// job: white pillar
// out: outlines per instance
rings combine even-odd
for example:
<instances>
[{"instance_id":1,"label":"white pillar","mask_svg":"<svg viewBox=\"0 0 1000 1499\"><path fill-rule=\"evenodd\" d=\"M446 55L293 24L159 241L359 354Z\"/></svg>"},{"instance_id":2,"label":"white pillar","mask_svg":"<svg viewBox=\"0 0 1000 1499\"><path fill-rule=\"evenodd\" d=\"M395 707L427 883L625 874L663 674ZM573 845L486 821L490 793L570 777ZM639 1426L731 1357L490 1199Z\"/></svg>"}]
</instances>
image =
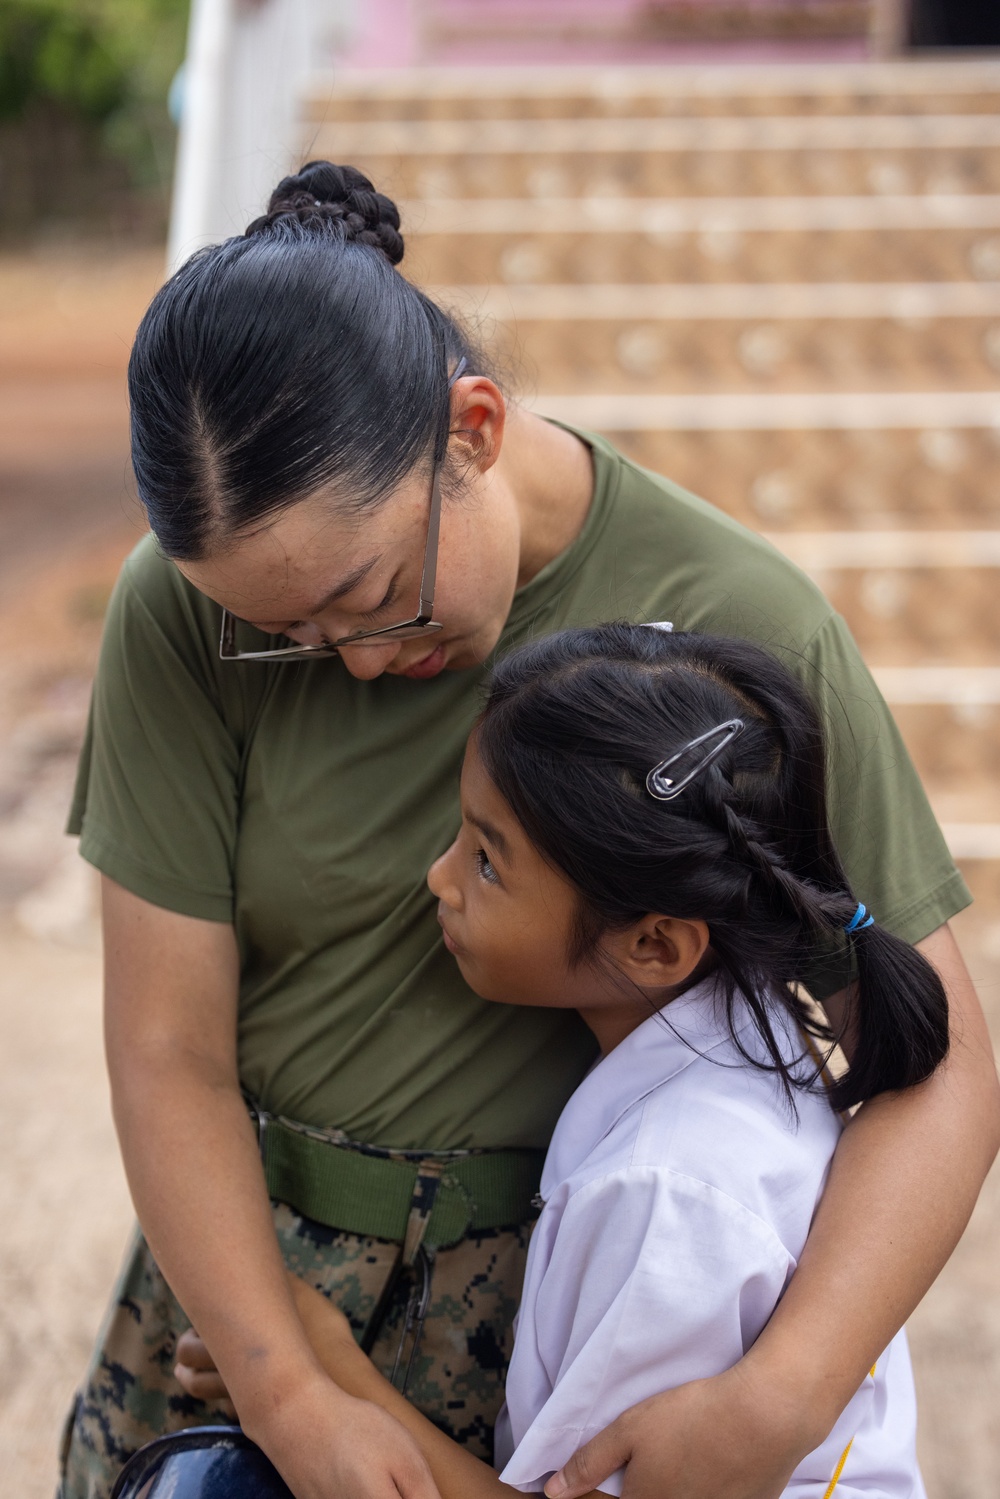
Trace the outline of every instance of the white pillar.
<instances>
[{"instance_id":1,"label":"white pillar","mask_svg":"<svg viewBox=\"0 0 1000 1499\"><path fill-rule=\"evenodd\" d=\"M352 7L350 0L193 0L169 241L168 269L172 271L197 248L243 232L248 222L264 210L271 190L282 176L294 169L310 146L302 126L300 106L309 73L330 67L351 39Z\"/></svg>"},{"instance_id":2,"label":"white pillar","mask_svg":"<svg viewBox=\"0 0 1000 1499\"><path fill-rule=\"evenodd\" d=\"M211 241L215 219L215 207L220 189L220 155L225 128L227 63L233 25L235 0L192 0L185 65L182 109L176 162L168 248L168 270L172 271L197 248Z\"/></svg>"}]
</instances>

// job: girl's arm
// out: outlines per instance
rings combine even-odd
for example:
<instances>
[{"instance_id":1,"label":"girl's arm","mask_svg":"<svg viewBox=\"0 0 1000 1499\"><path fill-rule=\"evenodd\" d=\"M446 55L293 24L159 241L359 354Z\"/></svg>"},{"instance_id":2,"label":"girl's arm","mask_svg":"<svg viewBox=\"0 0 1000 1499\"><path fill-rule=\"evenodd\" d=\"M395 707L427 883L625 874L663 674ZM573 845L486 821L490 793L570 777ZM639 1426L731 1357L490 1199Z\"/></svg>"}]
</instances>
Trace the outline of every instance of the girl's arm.
<instances>
[{"instance_id":1,"label":"girl's arm","mask_svg":"<svg viewBox=\"0 0 1000 1499\"><path fill-rule=\"evenodd\" d=\"M202 1331L250 1434L265 1450L300 1499L439 1499L416 1443L395 1420L337 1387L314 1357L295 1309L277 1242L253 1129L240 1095L236 1058L238 963L234 933L228 925L186 917L155 907L107 879L103 883L106 984L105 1034L114 1115L132 1196L151 1250L186 1312Z\"/></svg>"},{"instance_id":2,"label":"girl's arm","mask_svg":"<svg viewBox=\"0 0 1000 1499\"><path fill-rule=\"evenodd\" d=\"M355 1341L346 1318L324 1296L293 1275L290 1280L296 1305L312 1346L324 1368L339 1386L357 1398L376 1404L406 1427L421 1449L443 1499L517 1499L521 1492L501 1482L494 1469L465 1450L423 1416L380 1374ZM606 1495L594 1494L585 1499L606 1499Z\"/></svg>"},{"instance_id":3,"label":"girl's arm","mask_svg":"<svg viewBox=\"0 0 1000 1499\"><path fill-rule=\"evenodd\" d=\"M949 998L952 1042L949 1057L927 1083L903 1093L879 1097L862 1106L843 1134L808 1243L786 1294L750 1352L727 1373L655 1396L629 1411L585 1447L547 1484L546 1493L564 1499L580 1499L624 1463L629 1463L622 1499L776 1499L799 1461L825 1438L866 1374L932 1284L960 1238L1000 1141L1000 1090L988 1031L970 977L947 925L917 945L942 976Z\"/></svg>"}]
</instances>

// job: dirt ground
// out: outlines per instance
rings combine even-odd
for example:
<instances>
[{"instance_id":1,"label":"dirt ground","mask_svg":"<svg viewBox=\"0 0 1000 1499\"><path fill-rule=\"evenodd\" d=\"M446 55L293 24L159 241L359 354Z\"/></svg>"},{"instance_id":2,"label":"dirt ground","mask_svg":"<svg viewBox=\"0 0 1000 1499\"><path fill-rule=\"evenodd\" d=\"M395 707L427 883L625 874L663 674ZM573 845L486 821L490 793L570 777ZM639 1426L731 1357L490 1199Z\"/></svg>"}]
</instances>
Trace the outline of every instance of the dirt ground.
<instances>
[{"instance_id":1,"label":"dirt ground","mask_svg":"<svg viewBox=\"0 0 1000 1499\"><path fill-rule=\"evenodd\" d=\"M107 592L122 558L142 529L127 477L124 369L131 332L161 272L159 256L68 258L55 255L0 261L0 1034L0 1136L5 1142L0 1179L0 1409L1 1495L45 1499L52 1493L59 1425L93 1340L132 1221L109 1114L100 1039L100 958L93 878L62 833ZM1000 1171L995 1171L956 1255L910 1324L923 1418L921 1452L930 1499L981 1499L995 1492L1000 1459ZM996 867L970 863L965 872L981 898L955 927L1000 1039L1000 905Z\"/></svg>"}]
</instances>

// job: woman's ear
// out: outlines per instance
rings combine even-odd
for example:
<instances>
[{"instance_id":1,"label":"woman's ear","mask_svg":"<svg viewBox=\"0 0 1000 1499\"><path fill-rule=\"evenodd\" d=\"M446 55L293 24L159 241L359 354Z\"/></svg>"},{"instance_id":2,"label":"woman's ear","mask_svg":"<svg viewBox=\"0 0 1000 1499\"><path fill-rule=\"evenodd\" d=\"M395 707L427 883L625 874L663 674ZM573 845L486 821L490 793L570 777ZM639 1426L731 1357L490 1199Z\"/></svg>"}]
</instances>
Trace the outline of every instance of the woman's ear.
<instances>
[{"instance_id":1,"label":"woman's ear","mask_svg":"<svg viewBox=\"0 0 1000 1499\"><path fill-rule=\"evenodd\" d=\"M503 395L494 382L483 376L465 376L456 381L452 389L450 424L451 442L466 448L466 460L481 473L485 473L496 463L502 447L506 415L506 403Z\"/></svg>"},{"instance_id":2,"label":"woman's ear","mask_svg":"<svg viewBox=\"0 0 1000 1499\"><path fill-rule=\"evenodd\" d=\"M608 945L617 968L634 983L643 988L656 989L679 986L688 980L698 967L710 945L710 936L707 922L650 914L625 931L618 934Z\"/></svg>"}]
</instances>

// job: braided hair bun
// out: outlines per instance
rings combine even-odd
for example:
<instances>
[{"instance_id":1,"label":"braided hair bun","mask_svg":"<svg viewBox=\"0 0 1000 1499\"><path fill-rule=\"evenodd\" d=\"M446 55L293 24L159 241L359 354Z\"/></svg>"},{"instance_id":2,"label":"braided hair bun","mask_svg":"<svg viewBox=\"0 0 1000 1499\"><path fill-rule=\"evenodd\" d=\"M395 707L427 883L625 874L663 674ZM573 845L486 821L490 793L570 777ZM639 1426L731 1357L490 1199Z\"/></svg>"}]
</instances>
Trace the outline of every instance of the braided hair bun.
<instances>
[{"instance_id":1,"label":"braided hair bun","mask_svg":"<svg viewBox=\"0 0 1000 1499\"><path fill-rule=\"evenodd\" d=\"M345 243L361 244L381 251L392 265L399 265L404 253L404 240L399 231L400 219L396 206L388 197L376 192L370 180L354 167L337 165L324 161L314 161L307 164L297 173L282 180L271 195L267 212L253 221L245 231L246 237L266 234L277 226L295 221L307 231L328 233Z\"/></svg>"}]
</instances>

